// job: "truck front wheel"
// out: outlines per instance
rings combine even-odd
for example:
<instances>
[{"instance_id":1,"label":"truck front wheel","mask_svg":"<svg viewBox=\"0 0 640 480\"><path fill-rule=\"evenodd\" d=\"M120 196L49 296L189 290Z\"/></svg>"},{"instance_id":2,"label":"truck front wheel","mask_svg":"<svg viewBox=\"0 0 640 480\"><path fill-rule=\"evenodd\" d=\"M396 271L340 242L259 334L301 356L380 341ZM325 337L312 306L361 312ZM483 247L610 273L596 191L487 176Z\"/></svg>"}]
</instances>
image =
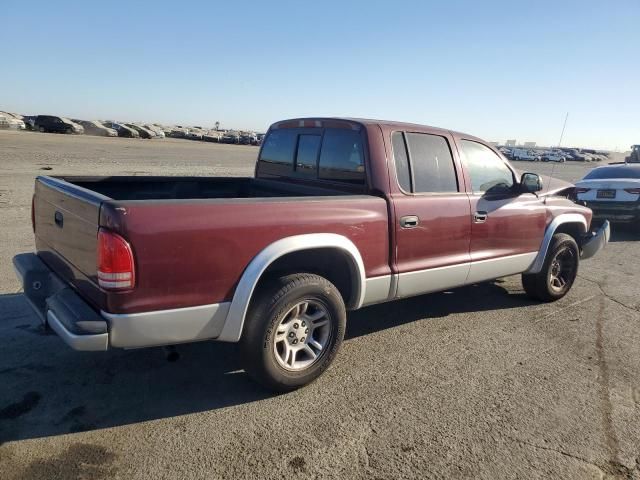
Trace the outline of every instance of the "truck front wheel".
<instances>
[{"instance_id":1,"label":"truck front wheel","mask_svg":"<svg viewBox=\"0 0 640 480\"><path fill-rule=\"evenodd\" d=\"M524 289L530 298L546 302L553 302L565 296L571 288L577 275L579 263L579 248L574 238L566 234L561 233L553 235L541 272L534 274L522 274L522 281Z\"/></svg>"},{"instance_id":2,"label":"truck front wheel","mask_svg":"<svg viewBox=\"0 0 640 480\"><path fill-rule=\"evenodd\" d=\"M327 369L335 357L343 340L346 323L346 310L341 294L331 282L319 275L302 273L283 276L270 282L256 294L247 315L240 345L246 372L257 381L269 389L280 392L290 391L310 383Z\"/></svg>"}]
</instances>

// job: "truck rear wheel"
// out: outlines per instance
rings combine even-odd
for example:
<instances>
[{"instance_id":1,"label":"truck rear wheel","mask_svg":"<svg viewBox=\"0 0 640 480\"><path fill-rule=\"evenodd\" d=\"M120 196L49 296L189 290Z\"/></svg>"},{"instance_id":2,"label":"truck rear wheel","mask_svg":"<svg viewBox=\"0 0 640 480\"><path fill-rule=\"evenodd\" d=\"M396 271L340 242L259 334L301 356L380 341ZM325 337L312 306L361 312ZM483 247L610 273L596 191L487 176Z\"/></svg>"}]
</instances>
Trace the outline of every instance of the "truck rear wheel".
<instances>
[{"instance_id":1,"label":"truck rear wheel","mask_svg":"<svg viewBox=\"0 0 640 480\"><path fill-rule=\"evenodd\" d=\"M247 373L266 388L280 392L291 391L312 382L328 368L340 348L344 335L346 323L346 310L341 294L333 284L321 276L303 273L284 276L276 279L258 293L248 312L240 345Z\"/></svg>"},{"instance_id":2,"label":"truck rear wheel","mask_svg":"<svg viewBox=\"0 0 640 480\"><path fill-rule=\"evenodd\" d=\"M522 274L522 281L524 289L530 298L546 302L553 302L565 296L571 288L577 275L579 263L579 248L574 238L566 234L560 233L553 236L541 272L534 274Z\"/></svg>"}]
</instances>

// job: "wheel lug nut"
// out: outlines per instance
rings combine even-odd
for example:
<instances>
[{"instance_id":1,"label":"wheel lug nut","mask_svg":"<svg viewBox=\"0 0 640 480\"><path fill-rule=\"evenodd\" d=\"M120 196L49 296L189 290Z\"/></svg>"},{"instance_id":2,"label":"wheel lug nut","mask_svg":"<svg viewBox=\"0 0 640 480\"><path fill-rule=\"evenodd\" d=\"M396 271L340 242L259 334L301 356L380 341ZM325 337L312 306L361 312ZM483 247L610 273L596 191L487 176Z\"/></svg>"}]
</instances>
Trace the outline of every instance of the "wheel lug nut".
<instances>
[{"instance_id":1,"label":"wheel lug nut","mask_svg":"<svg viewBox=\"0 0 640 480\"><path fill-rule=\"evenodd\" d=\"M300 341L303 342L305 341L305 337L301 337Z\"/></svg>"},{"instance_id":2,"label":"wheel lug nut","mask_svg":"<svg viewBox=\"0 0 640 480\"><path fill-rule=\"evenodd\" d=\"M295 336L294 332L290 332L289 335L290 338L293 338Z\"/></svg>"},{"instance_id":3,"label":"wheel lug nut","mask_svg":"<svg viewBox=\"0 0 640 480\"><path fill-rule=\"evenodd\" d=\"M303 320L301 323L302 328L303 327L307 326L306 325L306 324Z\"/></svg>"},{"instance_id":4,"label":"wheel lug nut","mask_svg":"<svg viewBox=\"0 0 640 480\"><path fill-rule=\"evenodd\" d=\"M294 329L298 329L299 327L298 323L294 323L293 327Z\"/></svg>"},{"instance_id":5,"label":"wheel lug nut","mask_svg":"<svg viewBox=\"0 0 640 480\"><path fill-rule=\"evenodd\" d=\"M298 343L298 339L294 339L292 342L294 345Z\"/></svg>"},{"instance_id":6,"label":"wheel lug nut","mask_svg":"<svg viewBox=\"0 0 640 480\"><path fill-rule=\"evenodd\" d=\"M306 328L304 333L307 334L308 334L309 330L310 329Z\"/></svg>"}]
</instances>

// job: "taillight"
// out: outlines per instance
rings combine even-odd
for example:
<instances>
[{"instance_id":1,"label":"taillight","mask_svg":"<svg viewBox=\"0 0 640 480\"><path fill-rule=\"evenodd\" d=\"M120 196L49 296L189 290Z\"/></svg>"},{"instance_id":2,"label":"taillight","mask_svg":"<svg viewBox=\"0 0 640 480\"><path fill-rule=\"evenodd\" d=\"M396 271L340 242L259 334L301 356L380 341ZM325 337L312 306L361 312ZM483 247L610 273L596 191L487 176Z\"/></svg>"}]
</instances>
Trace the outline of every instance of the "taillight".
<instances>
[{"instance_id":1,"label":"taillight","mask_svg":"<svg viewBox=\"0 0 640 480\"><path fill-rule=\"evenodd\" d=\"M111 291L118 290L124 290L133 288L135 284L135 275L134 260L132 250L128 242L118 234L109 231L101 228L98 233L98 283L101 288Z\"/></svg>"},{"instance_id":2,"label":"taillight","mask_svg":"<svg viewBox=\"0 0 640 480\"><path fill-rule=\"evenodd\" d=\"M626 188L628 189L624 189L627 193L634 194L640 194L640 188Z\"/></svg>"},{"instance_id":3,"label":"taillight","mask_svg":"<svg viewBox=\"0 0 640 480\"><path fill-rule=\"evenodd\" d=\"M578 187L576 187L575 190L576 194L585 193L591 190L590 188Z\"/></svg>"},{"instance_id":4,"label":"taillight","mask_svg":"<svg viewBox=\"0 0 640 480\"><path fill-rule=\"evenodd\" d=\"M35 193L32 197L31 208L31 217L32 229L35 234Z\"/></svg>"}]
</instances>

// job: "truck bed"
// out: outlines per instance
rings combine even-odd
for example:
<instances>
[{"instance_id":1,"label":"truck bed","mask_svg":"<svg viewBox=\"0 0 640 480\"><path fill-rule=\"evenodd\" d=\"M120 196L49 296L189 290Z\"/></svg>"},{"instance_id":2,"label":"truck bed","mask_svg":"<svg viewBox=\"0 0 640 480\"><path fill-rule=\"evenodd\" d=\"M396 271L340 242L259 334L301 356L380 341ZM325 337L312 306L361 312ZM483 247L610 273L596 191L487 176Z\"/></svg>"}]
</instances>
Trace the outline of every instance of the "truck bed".
<instances>
[{"instance_id":1,"label":"truck bed","mask_svg":"<svg viewBox=\"0 0 640 480\"><path fill-rule=\"evenodd\" d=\"M97 193L114 200L220 199L241 198L263 198L324 195L338 195L347 193L333 188L322 188L288 182L245 177L176 177L141 176L115 176L111 177L52 177Z\"/></svg>"},{"instance_id":2,"label":"truck bed","mask_svg":"<svg viewBox=\"0 0 640 480\"><path fill-rule=\"evenodd\" d=\"M362 252L367 276L389 275L389 231L386 199L377 196L357 194L348 185L342 190L268 179L241 178L157 177L38 177L35 186L34 209L36 247L39 257L96 309L114 313L131 313L209 304L229 300L244 269L259 252L273 242L288 236L311 233L335 233L347 236ZM127 292L104 292L97 284L97 233L102 227L122 236L131 244L137 266L135 289Z\"/></svg>"}]
</instances>

